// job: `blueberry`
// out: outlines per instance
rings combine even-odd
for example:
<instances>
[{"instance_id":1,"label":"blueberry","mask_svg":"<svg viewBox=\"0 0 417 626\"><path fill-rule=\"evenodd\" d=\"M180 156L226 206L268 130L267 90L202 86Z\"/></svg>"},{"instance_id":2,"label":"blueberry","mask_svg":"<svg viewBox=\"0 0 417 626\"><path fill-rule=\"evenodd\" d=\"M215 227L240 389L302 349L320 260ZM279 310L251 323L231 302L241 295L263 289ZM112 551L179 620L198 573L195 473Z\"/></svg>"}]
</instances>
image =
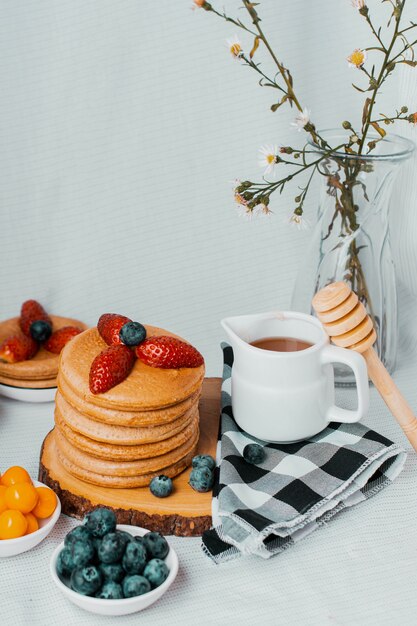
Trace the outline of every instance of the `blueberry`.
<instances>
[{"instance_id":1,"label":"blueberry","mask_svg":"<svg viewBox=\"0 0 417 626\"><path fill-rule=\"evenodd\" d=\"M97 553L102 540L102 538L98 537L93 537L90 532L91 540L96 550Z\"/></svg>"},{"instance_id":2,"label":"blueberry","mask_svg":"<svg viewBox=\"0 0 417 626\"><path fill-rule=\"evenodd\" d=\"M138 575L133 575L129 576L126 576L122 583L123 593L125 598L141 595L150 591L151 590L151 586L149 582L145 577Z\"/></svg>"},{"instance_id":3,"label":"blueberry","mask_svg":"<svg viewBox=\"0 0 417 626\"><path fill-rule=\"evenodd\" d=\"M125 345L130 346L136 346L145 340L146 336L146 330L144 326L138 322L128 322L121 327L119 335L121 340Z\"/></svg>"},{"instance_id":4,"label":"blueberry","mask_svg":"<svg viewBox=\"0 0 417 626\"><path fill-rule=\"evenodd\" d=\"M191 487L195 490L199 492L207 492L211 490L213 486L214 478L214 474L208 467L204 466L200 466L192 469L190 473L189 483Z\"/></svg>"},{"instance_id":5,"label":"blueberry","mask_svg":"<svg viewBox=\"0 0 417 626\"><path fill-rule=\"evenodd\" d=\"M148 552L144 539L144 537L140 536L135 536L134 539L135 542L140 544L144 549L147 555L146 560L150 559L151 557L151 556Z\"/></svg>"},{"instance_id":6,"label":"blueberry","mask_svg":"<svg viewBox=\"0 0 417 626\"><path fill-rule=\"evenodd\" d=\"M105 582L112 582L121 583L121 582L125 576L125 572L121 564L122 563L118 563L106 564L102 563L99 565L99 569L102 575Z\"/></svg>"},{"instance_id":7,"label":"blueberry","mask_svg":"<svg viewBox=\"0 0 417 626\"><path fill-rule=\"evenodd\" d=\"M167 555L169 551L169 546L165 538L157 532L147 532L143 537L144 543L150 557L155 558L164 559Z\"/></svg>"},{"instance_id":8,"label":"blueberry","mask_svg":"<svg viewBox=\"0 0 417 626\"><path fill-rule=\"evenodd\" d=\"M52 327L50 323L46 321L42 320L38 320L31 323L30 328L30 333L32 337L35 341L42 342L48 340L52 333Z\"/></svg>"},{"instance_id":9,"label":"blueberry","mask_svg":"<svg viewBox=\"0 0 417 626\"><path fill-rule=\"evenodd\" d=\"M92 540L92 536L89 530L85 526L81 525L71 530L66 536L64 540L65 546L71 545L73 542L77 541Z\"/></svg>"},{"instance_id":10,"label":"blueberry","mask_svg":"<svg viewBox=\"0 0 417 626\"><path fill-rule=\"evenodd\" d=\"M132 534L126 531L124 531L116 529L115 533L124 538L125 544L126 546L131 540L132 542L135 538Z\"/></svg>"},{"instance_id":11,"label":"blueberry","mask_svg":"<svg viewBox=\"0 0 417 626\"><path fill-rule=\"evenodd\" d=\"M202 467L206 467L211 470L214 470L216 463L213 457L209 455L196 455L192 460L192 467L195 468Z\"/></svg>"},{"instance_id":12,"label":"blueberry","mask_svg":"<svg viewBox=\"0 0 417 626\"><path fill-rule=\"evenodd\" d=\"M116 532L112 532L107 534L103 537L97 550L99 559L104 564L117 563L121 559L124 553L127 542L126 538Z\"/></svg>"},{"instance_id":13,"label":"blueberry","mask_svg":"<svg viewBox=\"0 0 417 626\"><path fill-rule=\"evenodd\" d=\"M173 490L173 484L171 479L165 475L160 475L155 477L151 480L149 488L152 494L157 497L162 498L169 496Z\"/></svg>"},{"instance_id":14,"label":"blueberry","mask_svg":"<svg viewBox=\"0 0 417 626\"><path fill-rule=\"evenodd\" d=\"M156 558L149 561L144 569L143 576L147 578L151 584L152 587L157 587L161 585L167 578L169 574L169 570L164 560Z\"/></svg>"},{"instance_id":15,"label":"blueberry","mask_svg":"<svg viewBox=\"0 0 417 626\"><path fill-rule=\"evenodd\" d=\"M147 561L148 554L146 549L144 545L135 541L129 543L126 547L124 555L122 560L122 564L127 574L138 574L142 573Z\"/></svg>"},{"instance_id":16,"label":"blueberry","mask_svg":"<svg viewBox=\"0 0 417 626\"><path fill-rule=\"evenodd\" d=\"M71 575L71 589L83 595L94 595L102 585L102 577L98 568L93 565L88 566L74 569Z\"/></svg>"},{"instance_id":17,"label":"blueberry","mask_svg":"<svg viewBox=\"0 0 417 626\"><path fill-rule=\"evenodd\" d=\"M59 553L56 564L56 568L59 575L65 577L69 577L75 567L71 551L69 547L64 547L64 549Z\"/></svg>"},{"instance_id":18,"label":"blueberry","mask_svg":"<svg viewBox=\"0 0 417 626\"><path fill-rule=\"evenodd\" d=\"M265 460L266 454L264 448L260 445L255 443L251 443L246 445L243 451L243 456L245 460L249 463L256 465L260 464Z\"/></svg>"},{"instance_id":19,"label":"blueberry","mask_svg":"<svg viewBox=\"0 0 417 626\"><path fill-rule=\"evenodd\" d=\"M113 532L116 528L116 517L113 511L106 508L97 508L87 514L85 518L85 525L94 537L102 537L109 532Z\"/></svg>"},{"instance_id":20,"label":"blueberry","mask_svg":"<svg viewBox=\"0 0 417 626\"><path fill-rule=\"evenodd\" d=\"M104 583L103 587L95 595L95 597L105 599L121 599L124 597L122 587L121 585L113 581Z\"/></svg>"},{"instance_id":21,"label":"blueberry","mask_svg":"<svg viewBox=\"0 0 417 626\"><path fill-rule=\"evenodd\" d=\"M88 540L83 541L79 540L74 542L67 548L70 550L73 561L76 568L82 567L88 564L93 560L95 553L95 549L92 541Z\"/></svg>"}]
</instances>

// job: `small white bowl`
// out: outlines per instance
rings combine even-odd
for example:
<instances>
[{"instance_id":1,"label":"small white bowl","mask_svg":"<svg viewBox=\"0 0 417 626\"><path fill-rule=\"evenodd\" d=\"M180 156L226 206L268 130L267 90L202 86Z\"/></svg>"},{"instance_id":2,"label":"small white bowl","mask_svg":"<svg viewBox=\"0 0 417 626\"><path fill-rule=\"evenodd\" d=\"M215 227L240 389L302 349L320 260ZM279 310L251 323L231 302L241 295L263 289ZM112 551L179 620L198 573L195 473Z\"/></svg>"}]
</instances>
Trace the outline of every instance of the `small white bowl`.
<instances>
[{"instance_id":1,"label":"small white bowl","mask_svg":"<svg viewBox=\"0 0 417 626\"><path fill-rule=\"evenodd\" d=\"M0 384L0 395L5 397L24 402L37 403L51 402L54 401L57 387L39 388L25 388L4 384Z\"/></svg>"},{"instance_id":2,"label":"small white bowl","mask_svg":"<svg viewBox=\"0 0 417 626\"><path fill-rule=\"evenodd\" d=\"M61 504L59 498L56 496L57 504L55 510L51 516L42 520L39 518L39 529L31 534L13 539L8 539L0 540L0 557L11 557L27 551L39 544L52 530L60 516L61 510ZM33 480L34 487L49 487L38 481Z\"/></svg>"},{"instance_id":3,"label":"small white bowl","mask_svg":"<svg viewBox=\"0 0 417 626\"><path fill-rule=\"evenodd\" d=\"M178 571L178 558L176 553L171 546L167 557L164 559L169 569L169 574L166 580L159 586L149 592L142 595L129 598L119 599L104 599L87 596L85 596L74 591L61 580L56 570L56 563L59 554L64 547L64 541L55 550L52 555L50 563L50 572L53 580L56 585L68 599L78 606L92 613L109 616L118 616L130 614L143 610L158 600L168 589L175 579ZM140 527L125 525L117 525L117 529L126 531L135 536L144 536L149 530Z\"/></svg>"}]
</instances>

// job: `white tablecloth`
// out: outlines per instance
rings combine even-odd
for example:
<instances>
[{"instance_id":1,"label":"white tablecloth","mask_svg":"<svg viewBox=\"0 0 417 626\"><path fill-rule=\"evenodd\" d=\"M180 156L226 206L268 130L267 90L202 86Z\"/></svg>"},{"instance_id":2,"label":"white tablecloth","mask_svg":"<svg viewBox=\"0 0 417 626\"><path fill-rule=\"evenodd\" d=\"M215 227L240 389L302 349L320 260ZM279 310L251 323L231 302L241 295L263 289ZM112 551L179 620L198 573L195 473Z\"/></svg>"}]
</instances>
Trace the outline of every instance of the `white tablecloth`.
<instances>
[{"instance_id":1,"label":"white tablecloth","mask_svg":"<svg viewBox=\"0 0 417 626\"><path fill-rule=\"evenodd\" d=\"M354 509L342 514L327 526L269 562L252 558L216 566L201 552L199 538L170 538L180 560L180 571L172 587L160 601L139 615L123 618L125 624L139 623L146 625L230 624L321 625L416 624L417 602L415 587L417 552L417 455L410 450L404 471L393 485ZM116 624L116 618L102 618L88 614L69 603L52 584L48 571L50 554L75 522L63 515L53 532L45 541L28 553L0 561L0 605L2 626L30 624L77 626L95 624ZM1 398L0 406L1 469L13 464L23 464L36 478L41 442L53 423L53 404L31 405ZM401 352L395 379L413 407L417 408L417 383L416 340L411 331L417 312L417 304L401 294ZM371 409L365 423L410 449L407 441L376 392L371 389ZM354 402L354 391L344 390L338 392L340 402L347 406Z\"/></svg>"}]
</instances>

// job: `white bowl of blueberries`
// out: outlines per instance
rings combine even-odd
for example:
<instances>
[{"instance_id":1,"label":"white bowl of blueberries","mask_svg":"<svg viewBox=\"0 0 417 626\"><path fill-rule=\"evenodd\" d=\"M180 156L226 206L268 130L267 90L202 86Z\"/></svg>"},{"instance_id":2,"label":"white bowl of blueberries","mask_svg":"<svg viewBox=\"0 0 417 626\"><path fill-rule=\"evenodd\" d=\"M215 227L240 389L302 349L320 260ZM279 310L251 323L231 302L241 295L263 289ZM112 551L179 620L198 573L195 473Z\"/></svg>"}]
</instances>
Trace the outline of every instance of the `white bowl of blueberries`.
<instances>
[{"instance_id":1,"label":"white bowl of blueberries","mask_svg":"<svg viewBox=\"0 0 417 626\"><path fill-rule=\"evenodd\" d=\"M105 508L97 508L87 514L83 524L76 527L68 533L64 540L53 553L50 564L50 571L54 582L64 595L75 604L88 611L102 615L118 616L141 611L155 602L165 593L174 581L178 571L178 556L162 535L139 527L124 525L116 525L116 518L114 512Z\"/></svg>"}]
</instances>

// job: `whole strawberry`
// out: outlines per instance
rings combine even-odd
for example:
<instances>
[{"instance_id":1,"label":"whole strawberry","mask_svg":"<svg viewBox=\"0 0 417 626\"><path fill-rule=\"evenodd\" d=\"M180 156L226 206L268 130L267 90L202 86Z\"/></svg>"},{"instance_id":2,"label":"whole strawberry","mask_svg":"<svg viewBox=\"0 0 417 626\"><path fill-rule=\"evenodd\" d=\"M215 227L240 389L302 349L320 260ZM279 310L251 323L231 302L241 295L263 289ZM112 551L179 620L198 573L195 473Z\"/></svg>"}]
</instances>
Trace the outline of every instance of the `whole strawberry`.
<instances>
[{"instance_id":1,"label":"whole strawberry","mask_svg":"<svg viewBox=\"0 0 417 626\"><path fill-rule=\"evenodd\" d=\"M108 314L102 314L98 321L97 326L99 333L103 339L108 345L121 344L120 333L121 328L128 322L131 322L130 318L117 314L106 313Z\"/></svg>"},{"instance_id":2,"label":"whole strawberry","mask_svg":"<svg viewBox=\"0 0 417 626\"><path fill-rule=\"evenodd\" d=\"M0 361L8 363L14 363L31 359L35 356L39 348L38 343L31 338L23 334L19 333L9 337L0 344Z\"/></svg>"},{"instance_id":3,"label":"whole strawberry","mask_svg":"<svg viewBox=\"0 0 417 626\"><path fill-rule=\"evenodd\" d=\"M19 322L21 329L26 336L32 336L30 331L32 323L36 321L44 321L51 325L52 329L52 323L50 318L40 303L35 300L27 300L22 304Z\"/></svg>"},{"instance_id":4,"label":"whole strawberry","mask_svg":"<svg viewBox=\"0 0 417 626\"><path fill-rule=\"evenodd\" d=\"M135 361L135 356L133 351L128 347L121 344L119 345L111 345L100 353L94 360L90 368L89 383L90 390L94 394L104 393L120 383L128 376L132 369Z\"/></svg>"},{"instance_id":5,"label":"whole strawberry","mask_svg":"<svg viewBox=\"0 0 417 626\"><path fill-rule=\"evenodd\" d=\"M200 366L204 364L203 356L191 345L178 339L167 336L156 336L147 339L136 347L135 351L138 358L147 365L160 368L173 369L188 367L192 368Z\"/></svg>"},{"instance_id":6,"label":"whole strawberry","mask_svg":"<svg viewBox=\"0 0 417 626\"><path fill-rule=\"evenodd\" d=\"M67 343L74 337L82 332L80 329L74 326L65 326L54 332L49 338L44 345L44 348L48 351L55 354L59 354Z\"/></svg>"}]
</instances>

